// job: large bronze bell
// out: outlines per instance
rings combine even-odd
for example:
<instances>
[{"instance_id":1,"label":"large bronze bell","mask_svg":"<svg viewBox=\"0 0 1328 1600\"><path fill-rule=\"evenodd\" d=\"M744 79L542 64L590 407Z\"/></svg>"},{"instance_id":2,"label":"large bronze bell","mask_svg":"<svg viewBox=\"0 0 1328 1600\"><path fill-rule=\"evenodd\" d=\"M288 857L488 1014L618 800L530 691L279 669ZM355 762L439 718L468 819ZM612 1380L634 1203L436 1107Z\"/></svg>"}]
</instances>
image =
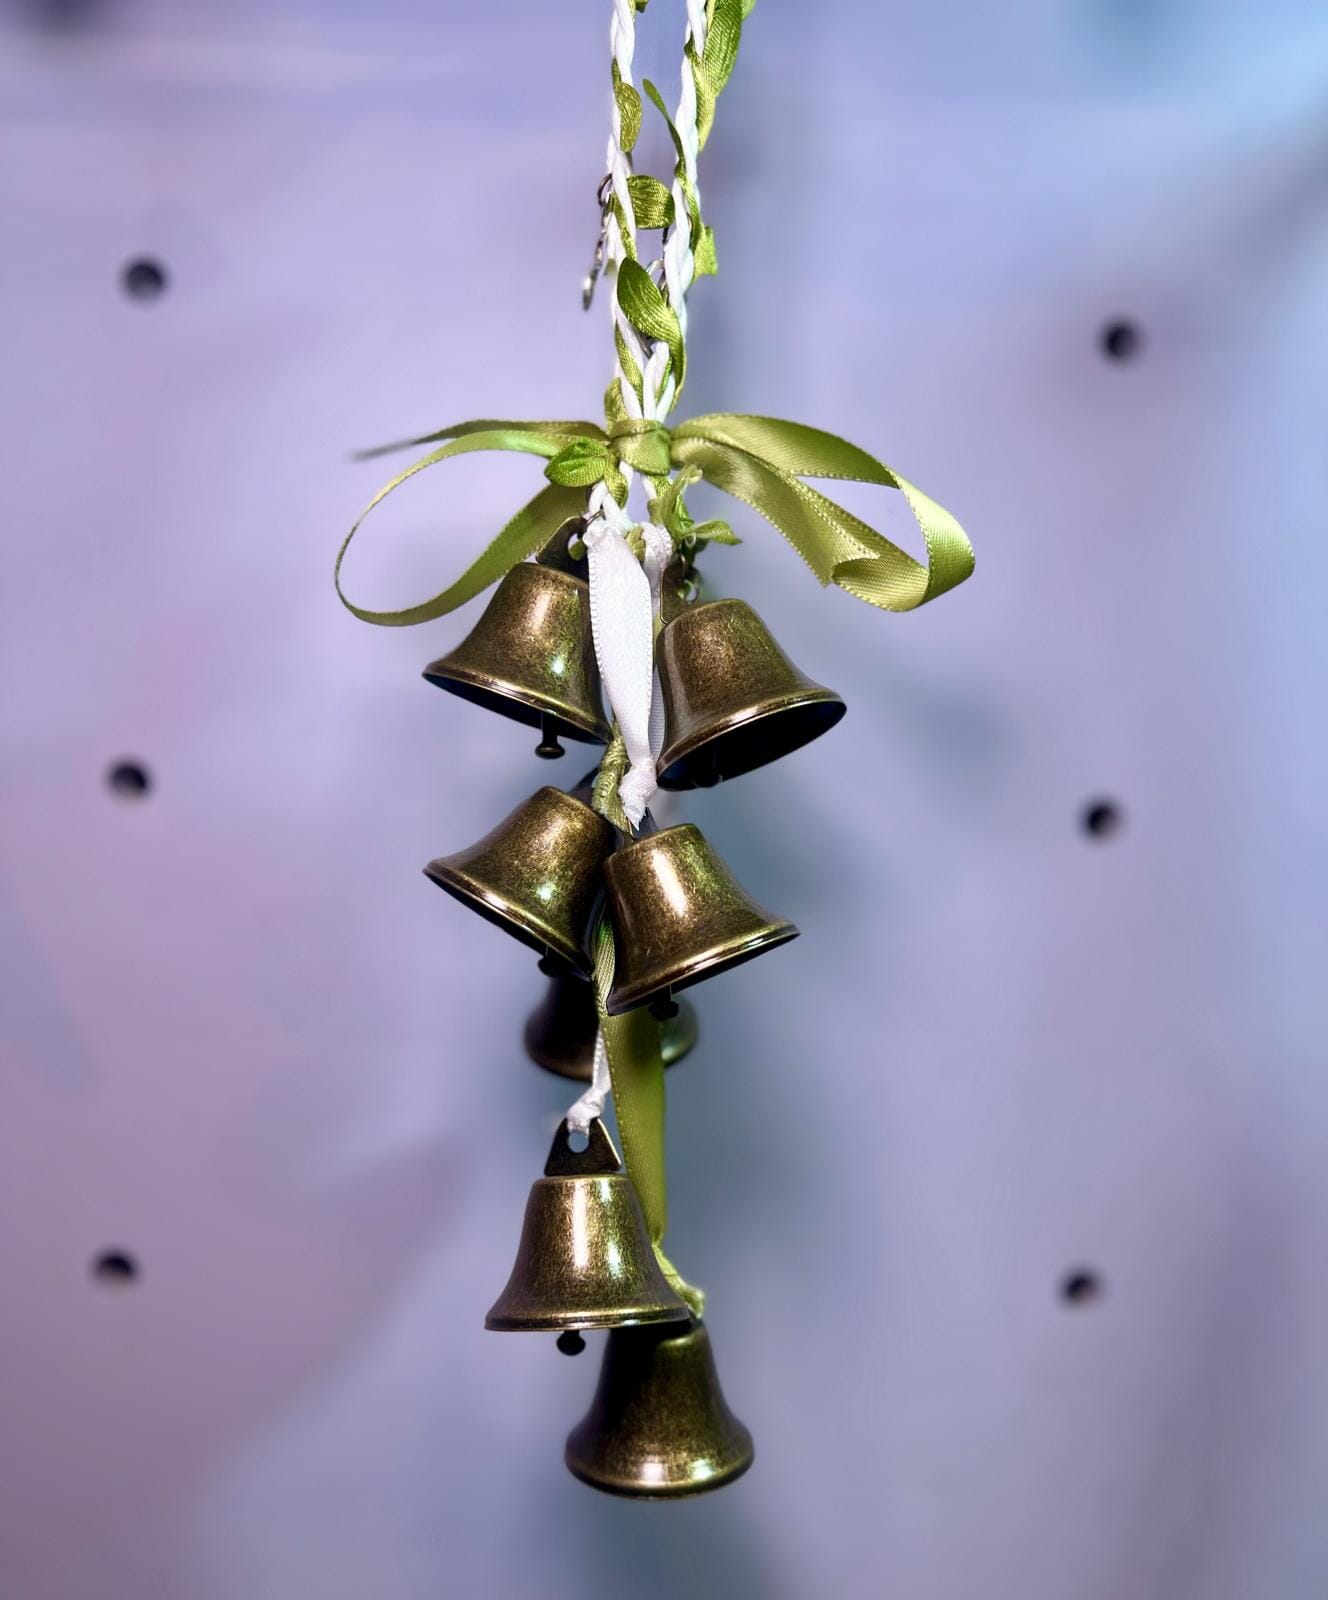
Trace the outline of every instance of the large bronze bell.
<instances>
[{"instance_id":1,"label":"large bronze bell","mask_svg":"<svg viewBox=\"0 0 1328 1600\"><path fill-rule=\"evenodd\" d=\"M597 1390L589 1412L568 1437L564 1459L572 1472L589 1485L613 1493L644 1498L680 1497L718 1488L740 1476L753 1463L754 1451L750 1432L729 1410L720 1387L707 1330L698 1320L685 1327L612 1331L607 1342Z\"/></svg>"},{"instance_id":2,"label":"large bronze bell","mask_svg":"<svg viewBox=\"0 0 1328 1600\"><path fill-rule=\"evenodd\" d=\"M559 755L558 735L586 742L607 742L611 732L602 707L600 681L592 639L587 582L572 573L549 565L523 561L503 577L475 627L455 649L424 668L424 678L440 687L526 724L544 728L540 754Z\"/></svg>"},{"instance_id":3,"label":"large bronze bell","mask_svg":"<svg viewBox=\"0 0 1328 1600\"><path fill-rule=\"evenodd\" d=\"M641 838L615 852L605 863L604 876L616 940L615 980L607 1001L607 1011L619 1014L720 973L796 937L799 931L793 923L775 917L750 898L693 824L681 824Z\"/></svg>"},{"instance_id":4,"label":"large bronze bell","mask_svg":"<svg viewBox=\"0 0 1328 1600\"><path fill-rule=\"evenodd\" d=\"M659 765L661 787L682 789L709 785L750 771L797 749L831 729L845 713L845 704L835 693L806 677L785 655L750 605L733 598L687 607L663 628L658 643L658 661L665 712L665 737Z\"/></svg>"},{"instance_id":5,"label":"large bronze bell","mask_svg":"<svg viewBox=\"0 0 1328 1600\"><path fill-rule=\"evenodd\" d=\"M528 1056L538 1065L563 1077L587 1083L592 1081L598 1018L592 987L583 977L570 972L553 975L543 999L526 1021L523 1038ZM666 1068L691 1051L698 1037L698 1024L694 1009L684 1001L679 1003L678 1014L659 1023L660 1051Z\"/></svg>"},{"instance_id":6,"label":"large bronze bell","mask_svg":"<svg viewBox=\"0 0 1328 1600\"><path fill-rule=\"evenodd\" d=\"M588 970L587 942L602 890L602 868L618 837L614 827L577 797L548 786L538 791L472 847L428 863L424 872L440 887L523 942L540 951L551 950L568 963Z\"/></svg>"},{"instance_id":7,"label":"large bronze bell","mask_svg":"<svg viewBox=\"0 0 1328 1600\"><path fill-rule=\"evenodd\" d=\"M580 1153L572 1150L566 1121L558 1127L543 1176L531 1187L517 1256L509 1281L485 1319L487 1329L503 1331L555 1331L623 1327L686 1320L689 1310L664 1277L653 1250L637 1194L601 1121L590 1123L588 1147Z\"/></svg>"}]
</instances>

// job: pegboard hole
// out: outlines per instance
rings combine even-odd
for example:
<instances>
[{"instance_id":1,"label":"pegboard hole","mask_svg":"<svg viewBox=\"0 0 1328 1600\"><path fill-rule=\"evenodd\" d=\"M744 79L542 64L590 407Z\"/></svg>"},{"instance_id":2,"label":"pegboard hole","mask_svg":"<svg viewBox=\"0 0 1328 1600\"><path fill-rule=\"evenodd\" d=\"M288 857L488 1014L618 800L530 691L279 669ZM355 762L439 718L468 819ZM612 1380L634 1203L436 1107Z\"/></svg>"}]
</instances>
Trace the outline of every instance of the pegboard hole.
<instances>
[{"instance_id":1,"label":"pegboard hole","mask_svg":"<svg viewBox=\"0 0 1328 1600\"><path fill-rule=\"evenodd\" d=\"M1143 351L1143 335L1137 325L1125 319L1117 319L1105 324L1100 335L1100 345L1104 356L1113 361L1124 362L1134 359Z\"/></svg>"},{"instance_id":2,"label":"pegboard hole","mask_svg":"<svg viewBox=\"0 0 1328 1600\"><path fill-rule=\"evenodd\" d=\"M126 1288L136 1283L139 1277L139 1267L134 1257L126 1251L118 1249L103 1252L94 1259L91 1268L92 1277L102 1285L113 1288Z\"/></svg>"},{"instance_id":3,"label":"pegboard hole","mask_svg":"<svg viewBox=\"0 0 1328 1600\"><path fill-rule=\"evenodd\" d=\"M1090 1305L1102 1299L1104 1289L1100 1276L1090 1269L1078 1268L1064 1275L1060 1288L1060 1297L1067 1306L1081 1307Z\"/></svg>"},{"instance_id":4,"label":"pegboard hole","mask_svg":"<svg viewBox=\"0 0 1328 1600\"><path fill-rule=\"evenodd\" d=\"M152 787L151 771L139 760L121 760L112 765L107 772L106 781L112 792L123 799L138 800L146 797Z\"/></svg>"},{"instance_id":5,"label":"pegboard hole","mask_svg":"<svg viewBox=\"0 0 1328 1600\"><path fill-rule=\"evenodd\" d=\"M1090 837L1099 840L1104 840L1119 833L1124 823L1123 811L1118 803L1104 798L1099 798L1087 803L1082 810L1080 819L1083 832Z\"/></svg>"},{"instance_id":6,"label":"pegboard hole","mask_svg":"<svg viewBox=\"0 0 1328 1600\"><path fill-rule=\"evenodd\" d=\"M166 290L168 280L165 268L157 260L147 257L141 257L128 262L123 269L121 278L123 290L129 298L144 301L156 299Z\"/></svg>"}]
</instances>

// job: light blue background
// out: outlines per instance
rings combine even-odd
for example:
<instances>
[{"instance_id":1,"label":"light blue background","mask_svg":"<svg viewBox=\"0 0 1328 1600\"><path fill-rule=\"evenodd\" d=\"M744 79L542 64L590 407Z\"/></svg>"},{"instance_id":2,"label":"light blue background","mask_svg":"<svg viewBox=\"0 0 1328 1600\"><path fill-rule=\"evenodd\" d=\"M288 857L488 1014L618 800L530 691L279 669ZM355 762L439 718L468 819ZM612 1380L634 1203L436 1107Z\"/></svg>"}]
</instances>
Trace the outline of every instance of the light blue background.
<instances>
[{"instance_id":1,"label":"light blue background","mask_svg":"<svg viewBox=\"0 0 1328 1600\"><path fill-rule=\"evenodd\" d=\"M702 169L723 272L694 291L689 409L760 410L845 432L946 502L973 534L976 578L924 613L891 619L815 586L772 530L741 515L742 548L707 558L713 589L750 598L797 661L850 702L840 730L782 765L680 803L755 893L804 928L799 943L697 991L704 1044L669 1080L673 1255L711 1294L711 1325L728 1398L757 1435L758 1464L737 1487L683 1506L627 1505L586 1491L560 1464L597 1363L482 1331L566 1090L523 1062L519 1025L542 988L529 955L436 893L419 873L549 778L524 731L426 688L417 672L479 613L400 633L363 627L334 602L329 573L337 540L384 471L346 463L349 448L479 415L593 416L610 369L606 318L579 310L605 142L608 4L85 3L5 7L0 52L5 535L0 642L0 1589L6 1600L584 1600L677 1594L930 1600L1321 1600L1328 1571L1328 1286L1323 665L1328 32L1320 5L1121 0L760 3ZM531 463L496 457L430 473L369 532L347 578L366 603L407 604L440 587L539 482ZM672 96L682 5L655 0L642 21L641 64ZM146 804L115 802L101 774L120 755L143 757L157 778ZM88 1259L115 1244L139 1256L142 1283L119 1294L89 1282ZM142 253L167 264L169 293L147 305L119 293L121 264ZM1101 794L1124 806L1126 829L1100 844L1077 831L1080 807ZM1105 362L1098 330L1122 314L1144 330L1137 362ZM1057 1284L1081 1264L1103 1274L1101 1302L1067 1310ZM909 537L883 494L854 502Z\"/></svg>"}]
</instances>

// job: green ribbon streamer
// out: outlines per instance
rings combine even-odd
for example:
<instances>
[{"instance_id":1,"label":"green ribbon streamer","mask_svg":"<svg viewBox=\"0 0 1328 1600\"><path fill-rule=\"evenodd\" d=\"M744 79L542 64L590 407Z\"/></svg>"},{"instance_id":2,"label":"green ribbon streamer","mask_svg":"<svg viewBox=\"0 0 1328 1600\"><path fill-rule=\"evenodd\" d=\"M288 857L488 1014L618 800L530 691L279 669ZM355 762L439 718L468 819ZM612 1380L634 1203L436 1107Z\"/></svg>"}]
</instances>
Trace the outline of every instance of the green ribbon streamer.
<instances>
[{"instance_id":1,"label":"green ribbon streamer","mask_svg":"<svg viewBox=\"0 0 1328 1600\"><path fill-rule=\"evenodd\" d=\"M836 435L797 423L751 415L720 413L697 417L672 429L657 421L616 420L607 431L593 422L474 420L364 454L369 457L393 449L440 444L381 488L352 527L338 551L334 575L339 598L357 618L383 626L407 626L439 618L476 596L541 547L562 524L584 512L586 484L619 477L614 462L626 463L654 480L664 479L672 468L693 469L706 480L752 507L784 535L823 586L832 584L870 605L892 612L910 611L961 583L973 572L973 550L960 525L943 507L881 461ZM352 540L368 514L392 492L428 466L471 451L514 451L547 458L546 473L556 480L523 505L474 562L449 587L417 605L390 611L369 610L348 600L341 583L341 566ZM811 478L879 484L902 493L925 542L926 562L921 562L803 480Z\"/></svg>"},{"instance_id":2,"label":"green ribbon streamer","mask_svg":"<svg viewBox=\"0 0 1328 1600\"><path fill-rule=\"evenodd\" d=\"M657 1260L668 1281L698 1318L704 1314L705 1292L685 1282L662 1248L667 1221L664 1066L660 1049L659 1026L645 1007L622 1015L610 1017L605 1005L613 980L616 956L614 934L607 918L600 919L595 938L595 987L597 1007L607 1050L616 1116L627 1170L639 1198Z\"/></svg>"}]
</instances>

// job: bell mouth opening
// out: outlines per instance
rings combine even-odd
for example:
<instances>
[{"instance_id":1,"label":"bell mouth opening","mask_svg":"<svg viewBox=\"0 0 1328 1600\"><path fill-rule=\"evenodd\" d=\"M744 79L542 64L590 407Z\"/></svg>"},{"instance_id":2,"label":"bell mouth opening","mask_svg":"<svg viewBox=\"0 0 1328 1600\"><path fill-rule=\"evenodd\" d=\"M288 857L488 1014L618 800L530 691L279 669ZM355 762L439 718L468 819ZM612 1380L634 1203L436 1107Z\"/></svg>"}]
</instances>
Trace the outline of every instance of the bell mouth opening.
<instances>
[{"instance_id":1,"label":"bell mouth opening","mask_svg":"<svg viewBox=\"0 0 1328 1600\"><path fill-rule=\"evenodd\" d=\"M423 674L426 681L467 701L534 728L540 728L542 719L547 719L550 731L560 737L582 743L605 744L611 735L607 725L571 720L567 708L552 700L533 703L488 682L461 675L451 668L445 676L426 667Z\"/></svg>"},{"instance_id":2,"label":"bell mouth opening","mask_svg":"<svg viewBox=\"0 0 1328 1600\"><path fill-rule=\"evenodd\" d=\"M656 995L667 989L677 992L732 969L799 936L799 930L793 923L780 923L772 930L768 929L754 935L741 936L716 946L698 969L693 958L662 975L655 974L647 981L612 989L606 1004L609 1015L620 1015L646 1004Z\"/></svg>"},{"instance_id":3,"label":"bell mouth opening","mask_svg":"<svg viewBox=\"0 0 1328 1600\"><path fill-rule=\"evenodd\" d=\"M552 928L539 922L523 909L491 895L479 885L463 877L455 876L446 868L431 862L424 870L426 876L439 887L492 924L539 953L551 950L567 961L582 975L588 975L591 969L588 956L564 942Z\"/></svg>"},{"instance_id":4,"label":"bell mouth opening","mask_svg":"<svg viewBox=\"0 0 1328 1600\"><path fill-rule=\"evenodd\" d=\"M718 731L710 730L704 738L667 753L671 758L657 780L662 788L674 789L703 787L739 776L799 749L833 728L845 714L846 704L827 690L816 697L772 704L744 716L734 717Z\"/></svg>"},{"instance_id":5,"label":"bell mouth opening","mask_svg":"<svg viewBox=\"0 0 1328 1600\"><path fill-rule=\"evenodd\" d=\"M569 1471L582 1482L595 1489L621 1497L642 1500L675 1500L701 1494L724 1486L738 1479L754 1464L754 1452L749 1449L746 1456L723 1468L693 1473L685 1477L670 1479L666 1476L667 1468L662 1465L660 1481L650 1482L602 1475L596 1472L591 1462L578 1460L572 1453L575 1433L568 1442L565 1463Z\"/></svg>"},{"instance_id":6,"label":"bell mouth opening","mask_svg":"<svg viewBox=\"0 0 1328 1600\"><path fill-rule=\"evenodd\" d=\"M598 1312L592 1311L536 1317L517 1315L508 1316L498 1312L490 1312L485 1321L487 1331L528 1332L601 1331L622 1328L681 1326L687 1322L689 1315L685 1308L665 1307L641 1308L634 1316L624 1316L621 1308L609 1308Z\"/></svg>"}]
</instances>

